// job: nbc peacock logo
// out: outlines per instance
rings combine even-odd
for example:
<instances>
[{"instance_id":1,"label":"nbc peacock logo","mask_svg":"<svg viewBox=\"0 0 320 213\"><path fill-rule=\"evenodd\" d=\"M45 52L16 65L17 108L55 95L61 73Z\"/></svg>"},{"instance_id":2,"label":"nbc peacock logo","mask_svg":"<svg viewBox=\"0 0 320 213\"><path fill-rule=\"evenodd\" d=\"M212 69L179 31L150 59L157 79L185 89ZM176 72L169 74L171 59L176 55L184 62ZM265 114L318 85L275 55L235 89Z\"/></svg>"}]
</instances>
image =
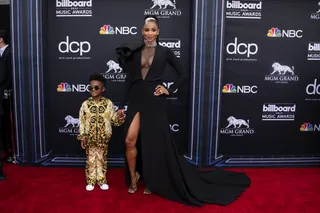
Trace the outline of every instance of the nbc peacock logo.
<instances>
[{"instance_id":1,"label":"nbc peacock logo","mask_svg":"<svg viewBox=\"0 0 320 213\"><path fill-rule=\"evenodd\" d=\"M267 36L270 37L281 37L281 33L280 29L279 29L276 27L272 27L272 28L268 30L268 32Z\"/></svg>"},{"instance_id":2,"label":"nbc peacock logo","mask_svg":"<svg viewBox=\"0 0 320 213\"><path fill-rule=\"evenodd\" d=\"M309 123L305 122L305 123L301 125L300 130L300 131L304 131L302 132L307 131L313 131L313 125Z\"/></svg>"},{"instance_id":3,"label":"nbc peacock logo","mask_svg":"<svg viewBox=\"0 0 320 213\"><path fill-rule=\"evenodd\" d=\"M60 92L71 92L72 91L71 87L68 83L64 82L63 82L59 84L57 88L57 91Z\"/></svg>"},{"instance_id":4,"label":"nbc peacock logo","mask_svg":"<svg viewBox=\"0 0 320 213\"><path fill-rule=\"evenodd\" d=\"M115 34L114 28L110 25L102 25L104 26L100 28L99 34L104 35L111 35Z\"/></svg>"},{"instance_id":5,"label":"nbc peacock logo","mask_svg":"<svg viewBox=\"0 0 320 213\"><path fill-rule=\"evenodd\" d=\"M282 30L276 27L272 27L272 28L268 30L267 36L270 38L291 38L289 39L297 38L299 39L303 37L303 30L297 29L282 29Z\"/></svg>"},{"instance_id":6,"label":"nbc peacock logo","mask_svg":"<svg viewBox=\"0 0 320 213\"><path fill-rule=\"evenodd\" d=\"M229 94L236 94L234 93L243 94L254 94L258 92L258 86L254 85L234 85L231 83L229 83L222 87L222 93Z\"/></svg>"},{"instance_id":7,"label":"nbc peacock logo","mask_svg":"<svg viewBox=\"0 0 320 213\"><path fill-rule=\"evenodd\" d=\"M112 27L111 25L103 25L100 29L99 34L102 35L136 35L137 33L137 29L139 29L135 26L116 26Z\"/></svg>"},{"instance_id":8,"label":"nbc peacock logo","mask_svg":"<svg viewBox=\"0 0 320 213\"><path fill-rule=\"evenodd\" d=\"M222 92L225 93L236 93L237 92L236 87L232 84L227 84L223 87Z\"/></svg>"}]
</instances>

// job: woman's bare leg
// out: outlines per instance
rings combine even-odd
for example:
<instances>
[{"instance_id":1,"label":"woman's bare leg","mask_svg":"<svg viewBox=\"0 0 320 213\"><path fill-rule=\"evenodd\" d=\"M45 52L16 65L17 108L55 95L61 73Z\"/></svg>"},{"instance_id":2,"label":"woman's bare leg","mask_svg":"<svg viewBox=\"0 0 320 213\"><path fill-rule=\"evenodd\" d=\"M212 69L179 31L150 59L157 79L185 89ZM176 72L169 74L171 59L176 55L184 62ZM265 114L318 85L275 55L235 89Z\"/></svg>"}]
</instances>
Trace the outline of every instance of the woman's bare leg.
<instances>
[{"instance_id":1,"label":"woman's bare leg","mask_svg":"<svg viewBox=\"0 0 320 213\"><path fill-rule=\"evenodd\" d=\"M141 113L137 112L132 121L128 130L128 131L125 142L126 148L126 156L130 173L131 181L131 187L135 189L136 189L137 185L136 184L136 163L137 151L136 144L139 132L140 126L140 114Z\"/></svg>"}]
</instances>

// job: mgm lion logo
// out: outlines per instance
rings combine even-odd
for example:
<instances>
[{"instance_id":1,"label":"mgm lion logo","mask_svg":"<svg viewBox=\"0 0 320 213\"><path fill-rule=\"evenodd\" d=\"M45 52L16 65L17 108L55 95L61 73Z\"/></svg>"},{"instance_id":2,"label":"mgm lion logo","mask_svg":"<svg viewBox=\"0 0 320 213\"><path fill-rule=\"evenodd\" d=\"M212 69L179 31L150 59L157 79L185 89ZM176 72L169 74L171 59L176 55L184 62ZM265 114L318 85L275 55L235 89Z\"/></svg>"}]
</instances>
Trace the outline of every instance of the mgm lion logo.
<instances>
[{"instance_id":1,"label":"mgm lion logo","mask_svg":"<svg viewBox=\"0 0 320 213\"><path fill-rule=\"evenodd\" d=\"M320 9L319 10L315 13L320 13ZM319 0L318 5L320 7L320 2Z\"/></svg>"},{"instance_id":2,"label":"mgm lion logo","mask_svg":"<svg viewBox=\"0 0 320 213\"><path fill-rule=\"evenodd\" d=\"M69 127L67 126L72 125L73 129L75 127L79 127L79 119L77 118L73 118L71 115L67 115L65 118L66 122L67 122L65 126L63 127Z\"/></svg>"},{"instance_id":3,"label":"mgm lion logo","mask_svg":"<svg viewBox=\"0 0 320 213\"><path fill-rule=\"evenodd\" d=\"M272 66L273 68L273 72L270 74L272 75L276 73L279 73L279 75L283 75L287 73L289 73L293 75L294 75L294 69L293 65L290 69L290 67L285 65L281 65L277 62L275 62L275 64L274 62Z\"/></svg>"},{"instance_id":4,"label":"mgm lion logo","mask_svg":"<svg viewBox=\"0 0 320 213\"><path fill-rule=\"evenodd\" d=\"M105 72L108 73L112 70L116 71L114 72L117 73L121 73L122 71L122 69L119 65L119 64L112 60L110 60L105 64L110 68Z\"/></svg>"},{"instance_id":5,"label":"mgm lion logo","mask_svg":"<svg viewBox=\"0 0 320 213\"><path fill-rule=\"evenodd\" d=\"M242 119L237 119L233 116L230 116L227 120L229 123L227 127L225 128L228 128L233 125L234 128L239 128L243 125L244 126L246 126L246 128L249 128L249 120L246 121Z\"/></svg>"},{"instance_id":6,"label":"mgm lion logo","mask_svg":"<svg viewBox=\"0 0 320 213\"><path fill-rule=\"evenodd\" d=\"M173 9L176 9L176 1L174 0L170 1L172 0L152 0L153 4L153 6L149 9L154 9L157 5L159 8L160 9L166 9L168 5L169 6L173 7ZM164 6L163 8L161 7Z\"/></svg>"}]
</instances>

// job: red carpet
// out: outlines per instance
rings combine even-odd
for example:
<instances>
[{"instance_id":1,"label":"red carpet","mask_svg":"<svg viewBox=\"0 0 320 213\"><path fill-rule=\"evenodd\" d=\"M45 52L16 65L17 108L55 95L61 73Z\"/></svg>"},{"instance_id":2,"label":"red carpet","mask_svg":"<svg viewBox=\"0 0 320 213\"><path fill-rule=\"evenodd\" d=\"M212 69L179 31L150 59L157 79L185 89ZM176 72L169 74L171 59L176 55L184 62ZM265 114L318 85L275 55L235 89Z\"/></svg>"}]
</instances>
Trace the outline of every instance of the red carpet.
<instances>
[{"instance_id":1,"label":"red carpet","mask_svg":"<svg viewBox=\"0 0 320 213\"><path fill-rule=\"evenodd\" d=\"M142 185L136 194L132 195L127 194L123 178L123 169L110 169L108 172L108 177L110 188L108 191L102 191L97 186L93 192L85 192L84 173L84 169L78 168L50 168L28 167L20 167L16 165L5 165L4 169L7 175L7 180L0 183L0 213L80 213L85 212L100 213L104 212L113 213L155 213L159 212L164 213L201 213L275 213L315 213L320 211L320 168L291 168L281 169L277 168L267 169L233 169L233 170L246 172L252 180L252 186L235 202L229 206L225 207L213 205L206 205L202 208L188 207L162 198L154 195L146 196L142 194L143 189Z\"/></svg>"}]
</instances>

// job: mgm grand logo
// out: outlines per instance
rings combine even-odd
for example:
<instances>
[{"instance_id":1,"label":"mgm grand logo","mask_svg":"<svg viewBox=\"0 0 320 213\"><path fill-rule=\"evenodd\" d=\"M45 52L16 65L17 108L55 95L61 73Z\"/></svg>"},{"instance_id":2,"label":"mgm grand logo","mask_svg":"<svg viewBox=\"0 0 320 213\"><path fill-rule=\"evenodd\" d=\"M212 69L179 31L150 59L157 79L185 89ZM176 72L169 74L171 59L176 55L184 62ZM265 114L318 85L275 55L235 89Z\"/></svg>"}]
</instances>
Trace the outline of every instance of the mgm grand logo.
<instances>
[{"instance_id":1,"label":"mgm grand logo","mask_svg":"<svg viewBox=\"0 0 320 213\"><path fill-rule=\"evenodd\" d=\"M251 135L255 133L254 129L252 128L250 128L249 121L250 120L238 119L233 116L229 116L227 120L228 124L225 128L221 128L220 130L220 134L223 135L238 136Z\"/></svg>"},{"instance_id":2,"label":"mgm grand logo","mask_svg":"<svg viewBox=\"0 0 320 213\"><path fill-rule=\"evenodd\" d=\"M157 18L169 18L173 16L181 16L182 14L181 10L176 8L178 7L176 5L176 0L152 0L152 4L150 8L145 10L144 13L145 17L147 15L154 15L159 17Z\"/></svg>"},{"instance_id":3,"label":"mgm grand logo","mask_svg":"<svg viewBox=\"0 0 320 213\"><path fill-rule=\"evenodd\" d=\"M60 127L58 131L61 134L69 134L70 136L74 136L79 134L79 124L80 126L79 118L74 118L73 116L69 115L68 114L65 118L65 123L64 127Z\"/></svg>"},{"instance_id":4,"label":"mgm grand logo","mask_svg":"<svg viewBox=\"0 0 320 213\"><path fill-rule=\"evenodd\" d=\"M296 76L294 70L295 72L294 66L281 65L280 63L276 62L272 64L272 72L268 75L266 75L264 80L267 81L269 81L277 83L282 83L295 82L299 81L299 77L297 75Z\"/></svg>"},{"instance_id":5,"label":"mgm grand logo","mask_svg":"<svg viewBox=\"0 0 320 213\"><path fill-rule=\"evenodd\" d=\"M112 60L109 60L106 64L108 69L103 73L101 73L104 77L105 79L110 81L113 82L124 82L126 78L126 74L124 72L123 74L123 69L121 68L119 64Z\"/></svg>"}]
</instances>

